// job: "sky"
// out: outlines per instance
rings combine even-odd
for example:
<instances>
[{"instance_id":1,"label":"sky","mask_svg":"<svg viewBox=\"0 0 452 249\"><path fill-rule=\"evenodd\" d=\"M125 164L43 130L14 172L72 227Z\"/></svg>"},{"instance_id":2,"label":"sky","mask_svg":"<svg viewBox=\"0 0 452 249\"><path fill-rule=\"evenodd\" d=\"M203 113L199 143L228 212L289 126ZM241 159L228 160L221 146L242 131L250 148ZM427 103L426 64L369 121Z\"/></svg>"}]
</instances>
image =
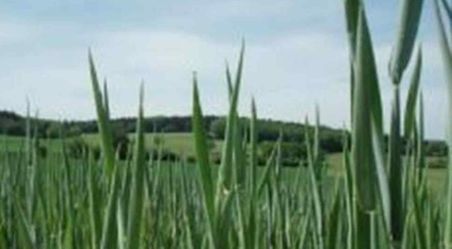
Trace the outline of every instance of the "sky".
<instances>
[{"instance_id":1,"label":"sky","mask_svg":"<svg viewBox=\"0 0 452 249\"><path fill-rule=\"evenodd\" d=\"M308 116L312 117L317 104L320 109L322 124L338 128L349 127L349 58L343 4L343 0L238 0L130 1L58 0L22 1L5 0L0 3L0 108L25 114L27 97L41 117L56 119L94 119L95 113L88 69L87 52L91 49L101 78L107 80L113 117L134 116L137 111L139 84L144 81L146 115L189 115L191 111L192 93L192 72L197 71L204 114L227 114L227 87L225 79L225 66L227 62L235 69L242 38L246 40L246 50L240 108L241 115L248 115L252 96L256 99L259 117L290 121L301 122ZM445 83L431 1L426 1L418 38L423 50L424 63L421 86L425 102L426 136L430 138L444 137L446 106ZM400 1L392 0L369 0L365 2L373 40L384 104L385 119L388 124L392 89L387 70L391 49L396 33ZM413 65L409 66L402 83L402 103L404 103Z\"/></svg>"}]
</instances>

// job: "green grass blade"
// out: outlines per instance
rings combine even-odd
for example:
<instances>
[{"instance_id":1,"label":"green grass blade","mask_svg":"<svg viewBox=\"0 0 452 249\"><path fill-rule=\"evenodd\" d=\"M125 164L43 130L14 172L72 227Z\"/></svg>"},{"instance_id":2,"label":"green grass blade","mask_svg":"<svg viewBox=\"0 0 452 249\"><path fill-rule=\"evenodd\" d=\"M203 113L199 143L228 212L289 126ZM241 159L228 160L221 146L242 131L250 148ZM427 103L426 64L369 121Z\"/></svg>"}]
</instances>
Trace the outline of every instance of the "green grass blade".
<instances>
[{"instance_id":1,"label":"green grass blade","mask_svg":"<svg viewBox=\"0 0 452 249\"><path fill-rule=\"evenodd\" d=\"M17 225L20 233L19 235L21 239L19 242L25 247L23 248L33 248L35 247L34 238L32 230L32 227L27 218L25 213L22 208L18 202L18 200L15 200L14 203L19 217L16 218L18 218Z\"/></svg>"},{"instance_id":2,"label":"green grass blade","mask_svg":"<svg viewBox=\"0 0 452 249\"><path fill-rule=\"evenodd\" d=\"M254 196L255 191L256 187L256 178L257 160L258 127L257 126L257 113L255 100L253 98L251 106L251 112L250 133L250 170L249 179L251 196Z\"/></svg>"},{"instance_id":3,"label":"green grass blade","mask_svg":"<svg viewBox=\"0 0 452 249\"><path fill-rule=\"evenodd\" d=\"M346 16L346 25L350 48L350 57L352 61L355 57L356 48L357 32L358 22L360 9L361 7L361 1L359 0L345 0L344 3L345 10Z\"/></svg>"},{"instance_id":4,"label":"green grass blade","mask_svg":"<svg viewBox=\"0 0 452 249\"><path fill-rule=\"evenodd\" d=\"M358 28L356 59L355 64L355 77L356 81L354 97L354 103L352 135L352 164L355 170L356 188L359 202L364 210L370 211L375 209L376 205L375 197L376 193L375 185L376 181L376 175L373 163L372 138L371 133L371 118L369 110L372 106L371 100L371 88L367 81L372 75L372 69L370 69L369 64L373 63L372 48L369 31L363 9L360 13L360 18Z\"/></svg>"},{"instance_id":5,"label":"green grass blade","mask_svg":"<svg viewBox=\"0 0 452 249\"><path fill-rule=\"evenodd\" d=\"M412 193L413 201L412 199L413 204L412 206L413 208L414 224L417 237L418 245L417 249L418 248L422 249L426 249L427 247L426 231L425 226L422 215L421 204L421 199L417 193L416 192L416 188L412 187Z\"/></svg>"},{"instance_id":6,"label":"green grass blade","mask_svg":"<svg viewBox=\"0 0 452 249\"><path fill-rule=\"evenodd\" d=\"M390 191L388 179L388 174L386 170L385 155L383 127L378 127L378 124L376 124L376 120L372 118L372 132L373 152L374 156L377 175L378 182L379 192L385 224L388 230L390 229L391 220L390 215L391 212Z\"/></svg>"},{"instance_id":7,"label":"green grass blade","mask_svg":"<svg viewBox=\"0 0 452 249\"><path fill-rule=\"evenodd\" d=\"M318 166L318 162L314 154L315 149L313 148L316 143L315 141L312 145L308 130L309 124L307 120L305 124L306 130L305 132L306 138L305 137L308 160L308 167L310 179L310 189L313 200L314 211L316 231L318 241L317 245L321 248L324 248L325 229L324 212L323 201L321 195L320 184L319 179L319 175L316 171Z\"/></svg>"},{"instance_id":8,"label":"green grass blade","mask_svg":"<svg viewBox=\"0 0 452 249\"><path fill-rule=\"evenodd\" d=\"M341 193L342 189L338 183L336 183L335 192L332 206L331 210L329 214L328 227L327 248L329 249L333 249L337 248L337 242L340 235L338 232L339 227L341 218L341 207L342 197Z\"/></svg>"},{"instance_id":9,"label":"green grass blade","mask_svg":"<svg viewBox=\"0 0 452 249\"><path fill-rule=\"evenodd\" d=\"M117 221L118 239L118 248L121 249L125 249L126 243L127 243L125 230L124 225L125 227L124 222L123 211L121 206L121 202L118 202L118 206L116 216Z\"/></svg>"},{"instance_id":10,"label":"green grass blade","mask_svg":"<svg viewBox=\"0 0 452 249\"><path fill-rule=\"evenodd\" d=\"M224 143L223 148L221 164L219 170L216 193L216 197L219 198L221 194L225 189L230 191L232 189L234 169L232 162L235 142L234 141L234 137L236 133L235 128L237 128L236 121L237 123L237 110L241 81L241 76L243 68L244 49L244 43L241 49L240 55L235 82L232 95L230 99L230 105L229 112L227 117ZM217 203L220 200L216 200Z\"/></svg>"},{"instance_id":11,"label":"green grass blade","mask_svg":"<svg viewBox=\"0 0 452 249\"><path fill-rule=\"evenodd\" d=\"M110 109L109 104L108 89L107 82L105 78L103 88L104 99L104 101L103 105L105 109L105 117L106 115L107 123L110 119Z\"/></svg>"},{"instance_id":12,"label":"green grass blade","mask_svg":"<svg viewBox=\"0 0 452 249\"><path fill-rule=\"evenodd\" d=\"M98 188L97 188L95 172L94 171L95 163L90 160L89 164L88 175L89 178L88 183L88 192L89 200L88 198L90 221L91 231L90 235L92 236L92 248L98 248L100 240L101 234L102 222L100 213L101 209L99 201L100 199Z\"/></svg>"},{"instance_id":13,"label":"green grass blade","mask_svg":"<svg viewBox=\"0 0 452 249\"><path fill-rule=\"evenodd\" d=\"M262 195L266 185L267 187L270 181L270 176L271 172L274 167L276 163L276 158L277 144L275 144L269 157L267 160L266 165L257 185L257 190L256 194L259 196Z\"/></svg>"},{"instance_id":14,"label":"green grass blade","mask_svg":"<svg viewBox=\"0 0 452 249\"><path fill-rule=\"evenodd\" d=\"M421 92L420 96L419 109L419 125L418 130L417 153L417 165L419 173L418 181L419 180L421 180L422 176L422 174L427 165L426 164L425 148L424 143L425 139L424 138L424 105L423 96Z\"/></svg>"},{"instance_id":15,"label":"green grass blade","mask_svg":"<svg viewBox=\"0 0 452 249\"><path fill-rule=\"evenodd\" d=\"M247 170L240 168L245 165L246 156L245 151L242 145L243 137L240 117L239 116L237 110L235 110L234 117L230 119L233 120L233 126L232 131L233 133L232 137L233 145L233 152L232 154L233 158L230 158L231 161L234 160L233 163L234 166L232 172L233 178L233 182L239 186L243 185L246 179ZM234 92L234 87L232 81L232 79L228 65L226 69L226 74L228 89L229 98L230 104L232 104ZM227 131L227 135L229 134Z\"/></svg>"},{"instance_id":16,"label":"green grass blade","mask_svg":"<svg viewBox=\"0 0 452 249\"><path fill-rule=\"evenodd\" d=\"M130 198L128 228L127 234L128 248L140 248L141 223L143 212L144 184L145 162L144 148L145 148L144 140L143 119L144 119L143 108L144 94L143 83L140 89L140 100L136 130L134 164L132 180L131 194Z\"/></svg>"},{"instance_id":17,"label":"green grass blade","mask_svg":"<svg viewBox=\"0 0 452 249\"><path fill-rule=\"evenodd\" d=\"M403 235L404 225L404 215L402 183L402 147L400 133L400 102L399 89L396 85L394 89L394 98L391 120L389 143L389 154L388 158L389 170L389 184L391 191L391 231L394 241L401 241Z\"/></svg>"},{"instance_id":18,"label":"green grass blade","mask_svg":"<svg viewBox=\"0 0 452 249\"><path fill-rule=\"evenodd\" d=\"M404 70L405 70L410 60L416 39L417 34L421 16L423 4L423 0L403 0L396 42L393 48L389 68L392 80L395 85L399 84L402 78Z\"/></svg>"},{"instance_id":19,"label":"green grass blade","mask_svg":"<svg viewBox=\"0 0 452 249\"><path fill-rule=\"evenodd\" d=\"M417 56L416 63L413 75L411 79L411 83L409 88L407 101L405 106L404 129L404 135L407 139L410 137L415 115L415 109L419 90L421 70L422 68L422 52L420 48Z\"/></svg>"},{"instance_id":20,"label":"green grass blade","mask_svg":"<svg viewBox=\"0 0 452 249\"><path fill-rule=\"evenodd\" d=\"M108 192L109 190L107 205L104 214L103 226L102 231L101 244L100 248L103 249L115 248L117 244L118 240L117 235L117 225L116 218L117 212L118 198L120 189L120 177L119 170L116 165L113 169L112 179L110 182Z\"/></svg>"},{"instance_id":21,"label":"green grass blade","mask_svg":"<svg viewBox=\"0 0 452 249\"><path fill-rule=\"evenodd\" d=\"M207 146L206 141L206 137L203 124L203 119L198 90L196 74L194 74L193 81L193 114L192 119L193 133L195 141L195 146L197 162L197 167L199 172L202 189L203 194L204 206L209 224L209 235L212 245L216 244L215 243L215 234L214 236L215 220L214 193L212 175L210 166Z\"/></svg>"},{"instance_id":22,"label":"green grass blade","mask_svg":"<svg viewBox=\"0 0 452 249\"><path fill-rule=\"evenodd\" d=\"M350 161L349 144L349 138L348 134L344 131L344 138L343 161L344 171L345 193L345 205L346 209L347 229L347 235L346 239L347 249L351 249L354 248L354 237L356 233L356 226L354 221L355 219L355 209L354 211L355 206L353 201L354 199L354 195L355 191L354 186L354 174L352 166Z\"/></svg>"},{"instance_id":23,"label":"green grass blade","mask_svg":"<svg viewBox=\"0 0 452 249\"><path fill-rule=\"evenodd\" d=\"M389 226L390 199L388 182L385 164L384 161L384 144L383 123L382 104L378 80L376 65L370 37L368 37L368 48L366 52L367 61L366 68L367 70L365 78L366 78L370 93L371 126L374 160L378 179L378 184L380 196L384 210L387 225ZM355 116L354 111L355 104L353 99L355 99L354 95L356 82L357 56L356 47L359 41L354 41L352 38L358 39L358 15L362 7L360 1L347 0L346 2L346 10L350 44L352 50L351 57L352 64L351 67L351 91L352 103L351 120ZM364 27L368 35L367 23Z\"/></svg>"},{"instance_id":24,"label":"green grass blade","mask_svg":"<svg viewBox=\"0 0 452 249\"><path fill-rule=\"evenodd\" d=\"M97 118L98 126L101 137L101 141L104 159L105 161L105 169L108 176L111 177L115 162L115 155L112 140L111 130L110 125L108 122L108 117L106 112L106 108L103 104L104 102L101 91L100 91L98 79L94 63L92 56L90 51L89 56L89 64L92 86L94 97L97 113Z\"/></svg>"},{"instance_id":25,"label":"green grass blade","mask_svg":"<svg viewBox=\"0 0 452 249\"><path fill-rule=\"evenodd\" d=\"M452 148L452 120L451 122L452 114L452 52L449 44L448 37L446 31L446 27L441 16L440 5L439 0L435 0L434 3L435 11L439 33L440 37L439 36L440 48L442 53L443 62L445 70L446 82L448 93L448 112L447 135L447 142L449 149L448 181L446 208L446 222L444 230L445 232L444 241L444 245L446 248L452 246L452 159L452 150L449 148Z\"/></svg>"}]
</instances>

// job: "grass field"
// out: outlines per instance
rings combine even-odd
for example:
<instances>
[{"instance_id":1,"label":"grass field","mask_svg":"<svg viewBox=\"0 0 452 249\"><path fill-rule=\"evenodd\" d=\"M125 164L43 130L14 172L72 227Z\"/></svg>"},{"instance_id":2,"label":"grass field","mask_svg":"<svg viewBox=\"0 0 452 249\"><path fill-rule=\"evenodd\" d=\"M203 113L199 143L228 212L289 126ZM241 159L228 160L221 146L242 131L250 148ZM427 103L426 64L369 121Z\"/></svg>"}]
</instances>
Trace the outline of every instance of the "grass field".
<instances>
[{"instance_id":1,"label":"grass field","mask_svg":"<svg viewBox=\"0 0 452 249\"><path fill-rule=\"evenodd\" d=\"M149 133L144 136L148 150L151 146L156 136L160 137L162 142L162 148L178 155L189 156L195 156L195 151L192 133L169 133L149 134ZM430 168L428 171L428 181L430 188L433 192L441 192L444 190L447 177L447 172L446 168ZM344 174L343 159L343 153L326 154L326 162L329 167L328 170L330 176L341 176ZM23 137L5 136L0 136L0 143L4 151L18 151L24 148L25 139ZM51 151L58 151L62 142L58 139L43 139L39 142ZM85 141L91 145L100 146L99 134L86 134L82 136ZM215 140L215 151L220 153L223 143L221 140ZM428 157L427 160L427 165L437 158ZM284 171L291 172L294 168L286 167ZM133 139L133 134L128 135Z\"/></svg>"},{"instance_id":2,"label":"grass field","mask_svg":"<svg viewBox=\"0 0 452 249\"><path fill-rule=\"evenodd\" d=\"M192 133L160 133L156 134L150 133L146 133L145 138L146 144L148 149L155 144L155 140L157 136L160 142L159 145L164 149L179 155L188 156L195 156L195 151ZM83 140L84 139L90 144L99 146L100 142L98 134L88 134L83 136ZM221 150L222 141L218 140L214 140L214 150L217 151ZM129 134L129 138L133 139L133 134Z\"/></svg>"},{"instance_id":3,"label":"grass field","mask_svg":"<svg viewBox=\"0 0 452 249\"><path fill-rule=\"evenodd\" d=\"M16 136L10 136L0 135L0 145L2 149L0 150L5 151L17 152L25 149L25 139L24 137ZM57 139L40 139L39 142L41 146L45 146L49 151L56 151L60 149L61 145L61 140Z\"/></svg>"}]
</instances>

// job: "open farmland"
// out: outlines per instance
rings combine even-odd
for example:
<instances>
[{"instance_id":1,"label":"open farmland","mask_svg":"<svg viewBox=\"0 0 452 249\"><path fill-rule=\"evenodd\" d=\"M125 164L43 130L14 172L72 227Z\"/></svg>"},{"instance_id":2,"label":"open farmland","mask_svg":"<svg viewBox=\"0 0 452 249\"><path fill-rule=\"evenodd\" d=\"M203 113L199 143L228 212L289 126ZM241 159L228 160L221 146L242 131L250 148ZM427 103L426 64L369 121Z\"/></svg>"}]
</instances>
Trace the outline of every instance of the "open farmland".
<instances>
[{"instance_id":1,"label":"open farmland","mask_svg":"<svg viewBox=\"0 0 452 249\"><path fill-rule=\"evenodd\" d=\"M193 142L193 137L191 133L147 133L144 135L146 143L148 149L153 146L155 146L155 139L162 141L161 142L160 146L164 149L179 155L191 156L195 156L195 150ZM100 137L96 134L90 134L82 136L89 144L94 145L100 146ZM214 140L216 150L220 149L222 144L221 140ZM129 138L133 139L134 134L129 134Z\"/></svg>"}]
</instances>

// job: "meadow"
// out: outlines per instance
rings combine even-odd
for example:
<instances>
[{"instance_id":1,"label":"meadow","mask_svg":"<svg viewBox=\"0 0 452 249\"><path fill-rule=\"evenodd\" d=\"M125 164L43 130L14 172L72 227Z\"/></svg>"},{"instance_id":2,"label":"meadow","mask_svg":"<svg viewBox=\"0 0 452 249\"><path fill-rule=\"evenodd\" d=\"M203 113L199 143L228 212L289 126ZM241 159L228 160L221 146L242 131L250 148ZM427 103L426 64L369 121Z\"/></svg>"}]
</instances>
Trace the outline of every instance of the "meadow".
<instances>
[{"instance_id":1,"label":"meadow","mask_svg":"<svg viewBox=\"0 0 452 249\"><path fill-rule=\"evenodd\" d=\"M256 122L259 110L252 100L251 115L245 125L238 112L246 49L243 42L235 71L226 67L225 80L229 90L229 106L223 142L215 142L221 156L220 164L212 163L200 99L203 89L198 89L197 74L193 73L192 134L169 134L154 155L147 157L148 152L155 146L152 136L143 132L144 107L143 103L145 92L140 88L136 129L127 159L121 159L113 143L108 91L101 87L93 56L89 52L89 69L99 134L85 137L88 142L101 144L100 157L87 148L78 159L69 156L66 138L40 141L28 117L26 138L2 137L4 150L0 151L0 248L132 248L237 248L386 249L417 249L452 248L452 165L444 169L429 169L424 146L424 109L421 90L422 50L417 40L417 32L423 8L423 0L402 0L398 30L388 67L393 91L387 149L385 139L382 100L371 37L364 4L358 0L344 0L346 27L349 40L351 109L350 131L344 132L343 152L323 157L320 148L321 111L317 110L313 123L315 128L304 131L307 160L298 167L284 167L281 148L283 139L278 140L264 165L258 165L257 158L259 127ZM449 23L452 18L451 6L447 1L435 0L434 4L440 44L448 89L448 120L452 120L452 58ZM189 162L183 158L170 163L158 157L164 145L178 152L194 154L195 162ZM40 152L41 142L51 148L44 157ZM408 86L408 97L401 100L400 89ZM452 145L452 123L449 124L448 147Z\"/></svg>"}]
</instances>

